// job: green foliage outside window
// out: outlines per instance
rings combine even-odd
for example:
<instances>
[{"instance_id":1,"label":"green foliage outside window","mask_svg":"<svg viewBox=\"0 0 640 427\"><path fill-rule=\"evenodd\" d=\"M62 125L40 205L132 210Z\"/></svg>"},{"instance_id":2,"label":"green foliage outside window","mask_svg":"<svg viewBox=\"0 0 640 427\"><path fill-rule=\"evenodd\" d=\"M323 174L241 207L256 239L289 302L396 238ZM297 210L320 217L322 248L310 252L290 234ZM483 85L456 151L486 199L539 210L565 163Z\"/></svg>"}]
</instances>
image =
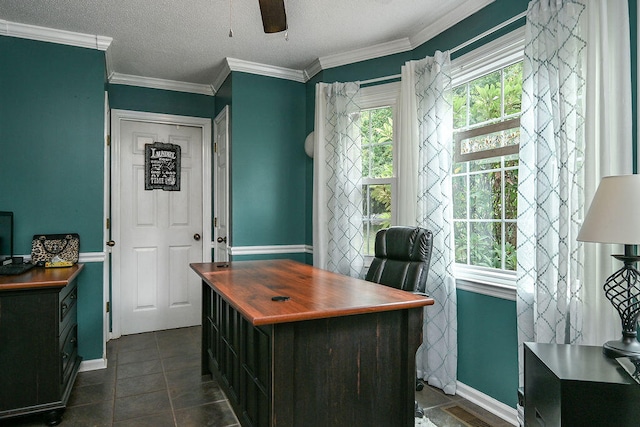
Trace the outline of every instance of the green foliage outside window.
<instances>
[{"instance_id":1,"label":"green foliage outside window","mask_svg":"<svg viewBox=\"0 0 640 427\"><path fill-rule=\"evenodd\" d=\"M516 271L517 264L516 242L517 234L517 177L518 155L494 157L454 164L453 195L455 258L457 263ZM453 89L454 128L464 130L478 127L518 116L521 109L522 79L522 61L505 68L481 77Z\"/></svg>"},{"instance_id":2,"label":"green foliage outside window","mask_svg":"<svg viewBox=\"0 0 640 427\"><path fill-rule=\"evenodd\" d=\"M393 131L393 124L392 111L390 107L362 111L361 118L362 166L363 178L387 178L393 176L393 155L392 151Z\"/></svg>"},{"instance_id":3,"label":"green foliage outside window","mask_svg":"<svg viewBox=\"0 0 640 427\"><path fill-rule=\"evenodd\" d=\"M393 113L391 107L385 107L367 110L363 110L360 117L361 123L362 161L363 178L368 179L390 178L394 177L393 164ZM375 234L379 229L389 227L391 223L391 209L392 203L391 184L369 184L363 185L364 204L363 209L364 214L363 227L365 238L365 254L373 255L375 239Z\"/></svg>"}]
</instances>

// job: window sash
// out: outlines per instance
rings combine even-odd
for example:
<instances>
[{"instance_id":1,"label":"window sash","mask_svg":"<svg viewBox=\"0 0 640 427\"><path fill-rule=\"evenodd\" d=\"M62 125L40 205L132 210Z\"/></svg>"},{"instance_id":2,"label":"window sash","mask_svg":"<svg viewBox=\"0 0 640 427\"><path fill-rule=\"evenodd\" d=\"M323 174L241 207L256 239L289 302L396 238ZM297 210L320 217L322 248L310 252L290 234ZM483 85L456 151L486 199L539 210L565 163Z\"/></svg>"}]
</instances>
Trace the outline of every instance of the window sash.
<instances>
[{"instance_id":1,"label":"window sash","mask_svg":"<svg viewBox=\"0 0 640 427\"><path fill-rule=\"evenodd\" d=\"M511 155L519 153L519 144L515 144L506 146L469 153L462 153L462 141L472 138L499 132L520 127L520 116L513 119L499 122L465 131L457 132L454 137L455 146L454 151L454 162L459 163L470 161Z\"/></svg>"},{"instance_id":2,"label":"window sash","mask_svg":"<svg viewBox=\"0 0 640 427\"><path fill-rule=\"evenodd\" d=\"M509 66L522 60L524 55L524 26L515 30L495 40L452 60L453 82L454 88L470 82L479 77ZM512 271L464 264L454 263L454 275L459 281L458 288L500 297L508 299L515 299L510 293L515 287L516 272ZM459 157L460 147L457 140L454 155L454 161L459 163L501 156L505 154L491 150L481 151L482 155L475 159ZM456 176L463 175L468 176L472 174L485 172L476 171L470 172L467 164L464 171ZM517 167L511 167L505 168L503 163L501 170L517 169ZM479 132L488 133L484 125ZM514 146L513 150L517 153L520 146ZM503 203L505 194L503 189L502 193ZM456 136L462 138L466 135L458 135Z\"/></svg>"},{"instance_id":3,"label":"window sash","mask_svg":"<svg viewBox=\"0 0 640 427\"><path fill-rule=\"evenodd\" d=\"M359 102L362 111L389 107L392 109L393 133L393 140L390 142L367 144L367 147L373 151L374 147L386 145L391 145L393 154L393 172L394 176L381 178L379 177L363 177L362 182L363 187L373 185L390 185L392 197L391 206L391 216L390 221L391 225L396 225L397 199L397 176L399 172L397 169L397 135L396 131L398 122L397 117L397 101L400 91L400 83L396 82L378 85L365 87L361 89L361 96ZM372 245L370 254L364 254L367 266L373 257L374 249ZM363 227L372 224L369 214L362 218Z\"/></svg>"}]
</instances>

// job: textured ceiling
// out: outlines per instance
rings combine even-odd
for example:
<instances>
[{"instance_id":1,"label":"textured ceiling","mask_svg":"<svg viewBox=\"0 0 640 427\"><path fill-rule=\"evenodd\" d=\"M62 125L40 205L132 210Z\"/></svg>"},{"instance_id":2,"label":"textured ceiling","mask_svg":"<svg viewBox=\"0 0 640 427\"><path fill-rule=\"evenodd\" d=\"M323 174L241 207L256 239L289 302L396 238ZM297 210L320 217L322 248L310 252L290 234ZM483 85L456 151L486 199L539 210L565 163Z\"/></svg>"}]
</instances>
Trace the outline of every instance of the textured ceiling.
<instances>
[{"instance_id":1,"label":"textured ceiling","mask_svg":"<svg viewBox=\"0 0 640 427\"><path fill-rule=\"evenodd\" d=\"M318 59L404 39L410 44L420 43L481 8L493 0L285 0L288 24L288 40L283 33L267 34L263 32L258 0L0 0L0 20L113 38L108 51L108 72L199 84L212 84L223 69L223 62L226 57L262 64L296 70L306 70ZM233 28L233 37L229 37L229 29Z\"/></svg>"}]
</instances>

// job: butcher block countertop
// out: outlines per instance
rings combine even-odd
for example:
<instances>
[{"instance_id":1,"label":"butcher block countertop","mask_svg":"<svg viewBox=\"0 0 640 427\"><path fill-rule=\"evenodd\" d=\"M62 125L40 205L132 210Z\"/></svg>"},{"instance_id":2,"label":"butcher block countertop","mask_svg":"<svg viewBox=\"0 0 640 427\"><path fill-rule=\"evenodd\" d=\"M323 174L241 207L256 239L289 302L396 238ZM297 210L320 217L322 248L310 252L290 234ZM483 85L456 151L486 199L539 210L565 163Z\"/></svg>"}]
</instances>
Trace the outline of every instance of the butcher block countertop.
<instances>
[{"instance_id":1,"label":"butcher block countertop","mask_svg":"<svg viewBox=\"0 0 640 427\"><path fill-rule=\"evenodd\" d=\"M434 304L432 298L315 268L309 265L289 260L265 260L263 261L241 261L222 263L198 263L190 264L191 268L210 286L255 326L343 316L420 307Z\"/></svg>"}]
</instances>

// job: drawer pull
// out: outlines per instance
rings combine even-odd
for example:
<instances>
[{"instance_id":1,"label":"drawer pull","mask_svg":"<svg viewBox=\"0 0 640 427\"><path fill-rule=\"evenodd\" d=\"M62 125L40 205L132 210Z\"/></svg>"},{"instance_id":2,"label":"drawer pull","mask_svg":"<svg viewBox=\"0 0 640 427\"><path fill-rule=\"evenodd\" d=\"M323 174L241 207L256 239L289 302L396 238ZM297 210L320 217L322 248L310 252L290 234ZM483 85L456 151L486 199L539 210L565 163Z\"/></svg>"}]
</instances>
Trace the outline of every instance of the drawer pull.
<instances>
[{"instance_id":1,"label":"drawer pull","mask_svg":"<svg viewBox=\"0 0 640 427\"><path fill-rule=\"evenodd\" d=\"M76 293L75 292L71 294L70 297L72 299L76 299L77 297Z\"/></svg>"},{"instance_id":2,"label":"drawer pull","mask_svg":"<svg viewBox=\"0 0 640 427\"><path fill-rule=\"evenodd\" d=\"M77 338L71 338L70 343L75 344L77 340L75 339Z\"/></svg>"},{"instance_id":3,"label":"drawer pull","mask_svg":"<svg viewBox=\"0 0 640 427\"><path fill-rule=\"evenodd\" d=\"M61 305L63 311L68 309L68 307L67 303L62 303L62 307Z\"/></svg>"},{"instance_id":4,"label":"drawer pull","mask_svg":"<svg viewBox=\"0 0 640 427\"><path fill-rule=\"evenodd\" d=\"M69 358L69 354L65 352L63 352L62 357L63 359L67 359Z\"/></svg>"}]
</instances>

